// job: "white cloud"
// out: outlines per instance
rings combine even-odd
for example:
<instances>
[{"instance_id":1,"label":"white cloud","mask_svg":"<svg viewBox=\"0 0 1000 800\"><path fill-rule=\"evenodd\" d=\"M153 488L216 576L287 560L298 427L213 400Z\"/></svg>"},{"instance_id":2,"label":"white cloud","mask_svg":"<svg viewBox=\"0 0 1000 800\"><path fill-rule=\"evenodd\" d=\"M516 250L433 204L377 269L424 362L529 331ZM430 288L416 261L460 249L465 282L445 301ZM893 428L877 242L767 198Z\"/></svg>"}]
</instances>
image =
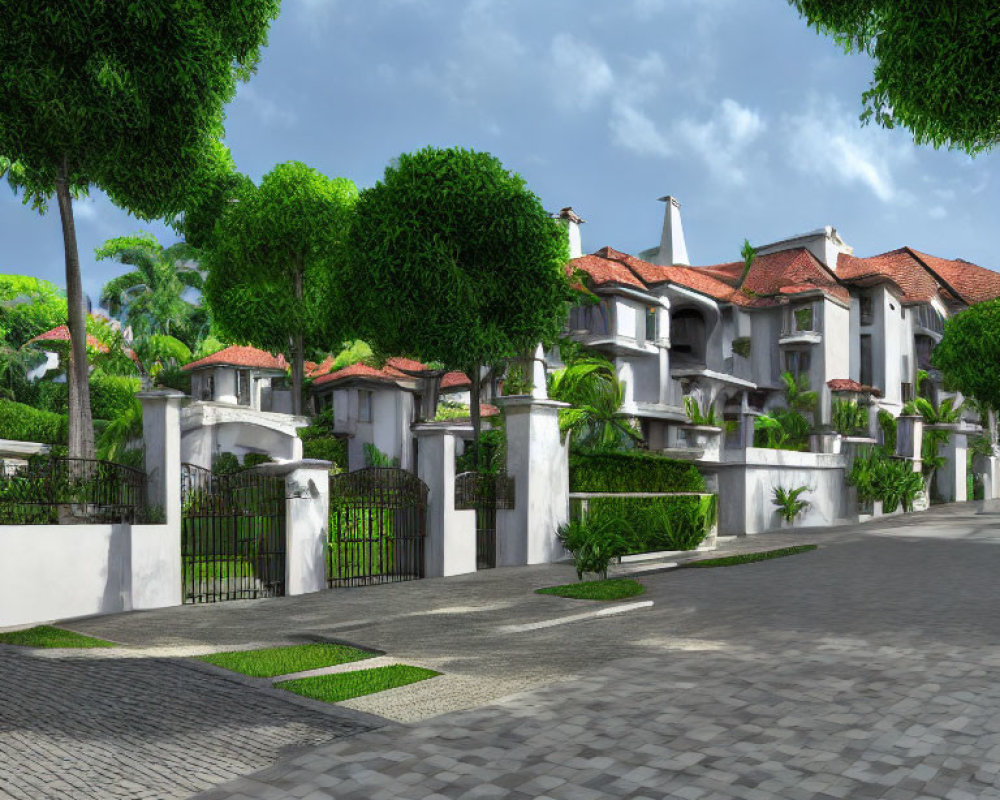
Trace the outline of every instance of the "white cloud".
<instances>
[{"instance_id":1,"label":"white cloud","mask_svg":"<svg viewBox=\"0 0 1000 800\"><path fill-rule=\"evenodd\" d=\"M604 57L595 47L568 34L562 33L554 37L551 48L551 77L557 105L568 110L592 108L596 102L612 92L615 82L614 74Z\"/></svg>"},{"instance_id":2,"label":"white cloud","mask_svg":"<svg viewBox=\"0 0 1000 800\"><path fill-rule=\"evenodd\" d=\"M743 106L729 98L725 98L706 121L699 122L689 118L680 120L676 126L676 136L704 161L712 174L718 180L739 185L747 181L746 163L750 147L766 129L766 123L758 112Z\"/></svg>"},{"instance_id":3,"label":"white cloud","mask_svg":"<svg viewBox=\"0 0 1000 800\"><path fill-rule=\"evenodd\" d=\"M844 185L858 184L867 187L881 202L903 204L913 201L912 195L898 186L894 171L913 159L913 145L895 139L886 131L877 127L861 127L854 114L846 111L834 100L823 101L813 96L803 113L786 116L783 128L792 165L801 172L829 183Z\"/></svg>"},{"instance_id":4,"label":"white cloud","mask_svg":"<svg viewBox=\"0 0 1000 800\"><path fill-rule=\"evenodd\" d=\"M241 101L245 103L256 117L265 125L272 125L289 128L294 126L298 121L298 117L296 113L258 92L252 85L247 83L241 85L238 91L237 102Z\"/></svg>"},{"instance_id":5,"label":"white cloud","mask_svg":"<svg viewBox=\"0 0 1000 800\"><path fill-rule=\"evenodd\" d=\"M637 108L627 102L621 101L614 104L609 125L614 143L640 156L669 157L673 152L668 139L656 126L652 120Z\"/></svg>"}]
</instances>

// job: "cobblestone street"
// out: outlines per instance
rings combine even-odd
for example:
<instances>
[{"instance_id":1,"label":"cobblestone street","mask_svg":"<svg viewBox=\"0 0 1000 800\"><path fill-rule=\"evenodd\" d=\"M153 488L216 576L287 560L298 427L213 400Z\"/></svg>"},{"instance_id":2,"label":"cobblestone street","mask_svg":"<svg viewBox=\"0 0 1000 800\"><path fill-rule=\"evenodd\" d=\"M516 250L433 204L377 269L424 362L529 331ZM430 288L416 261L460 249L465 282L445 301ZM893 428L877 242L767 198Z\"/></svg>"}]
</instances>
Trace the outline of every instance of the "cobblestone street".
<instances>
[{"instance_id":1,"label":"cobblestone street","mask_svg":"<svg viewBox=\"0 0 1000 800\"><path fill-rule=\"evenodd\" d=\"M764 549L813 540L822 545L814 552L757 564L712 570L678 570L642 576L654 606L625 614L504 633L510 623L550 622L594 607L584 602L534 595L531 588L573 579L569 566L501 570L470 577L205 608L185 608L80 621L68 627L127 644L117 655L0 651L0 797L174 798L202 792L202 800L441 798L684 798L688 800L873 798L966 800L1000 797L1000 597L994 589L1000 556L998 517L969 508L945 507L868 528L787 532L724 544L730 550ZM127 655L335 637L445 672L440 678L332 707L290 702L172 658ZM384 723L357 710L383 714Z\"/></svg>"}]
</instances>

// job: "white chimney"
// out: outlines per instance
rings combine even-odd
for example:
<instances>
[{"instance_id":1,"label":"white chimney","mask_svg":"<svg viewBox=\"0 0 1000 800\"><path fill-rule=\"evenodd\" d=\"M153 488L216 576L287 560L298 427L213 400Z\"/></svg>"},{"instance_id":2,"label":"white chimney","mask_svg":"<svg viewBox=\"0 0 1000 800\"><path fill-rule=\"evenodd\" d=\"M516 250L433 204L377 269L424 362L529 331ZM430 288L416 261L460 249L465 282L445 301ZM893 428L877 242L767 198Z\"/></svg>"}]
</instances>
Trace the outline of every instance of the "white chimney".
<instances>
[{"instance_id":1,"label":"white chimney","mask_svg":"<svg viewBox=\"0 0 1000 800\"><path fill-rule=\"evenodd\" d=\"M570 255L571 260L583 256L580 229L580 225L586 222L576 214L571 207L565 207L555 216L566 225L568 232Z\"/></svg>"},{"instance_id":2,"label":"white chimney","mask_svg":"<svg viewBox=\"0 0 1000 800\"><path fill-rule=\"evenodd\" d=\"M685 242L680 213L680 204L673 196L666 196L658 199L666 204L660 246L653 259L653 263L660 265L690 265Z\"/></svg>"}]
</instances>

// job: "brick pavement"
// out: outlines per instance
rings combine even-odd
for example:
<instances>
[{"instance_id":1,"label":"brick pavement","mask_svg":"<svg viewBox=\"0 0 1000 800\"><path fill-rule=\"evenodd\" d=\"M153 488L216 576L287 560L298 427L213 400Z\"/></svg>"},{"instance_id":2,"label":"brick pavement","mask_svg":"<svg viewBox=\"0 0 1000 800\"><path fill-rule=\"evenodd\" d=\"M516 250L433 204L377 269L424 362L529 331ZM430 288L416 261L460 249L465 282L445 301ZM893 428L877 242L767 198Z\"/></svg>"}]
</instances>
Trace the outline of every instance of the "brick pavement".
<instances>
[{"instance_id":1,"label":"brick pavement","mask_svg":"<svg viewBox=\"0 0 1000 800\"><path fill-rule=\"evenodd\" d=\"M217 692L224 723L199 733L172 721L163 732L143 728L141 708L104 708L119 686L135 685L134 700L186 692L188 669L170 661L132 660L116 669L145 665L145 680L121 673L90 695L87 686L111 659L76 657L67 673L46 673L21 697L14 754L40 753L34 772L44 788L55 775L83 775L78 797L158 797L155 773L209 785L223 776L209 774L211 762L247 775L202 794L204 800L306 798L610 797L753 798L1000 798L1000 693L991 678L1000 661L1000 599L994 589L1000 555L997 517L947 508L861 530L807 531L769 535L733 543L741 550L818 540L827 546L813 553L731 569L674 571L642 577L655 607L618 617L502 635L502 624L536 621L580 611L581 602L533 595L530 588L572 579L568 566L501 570L472 577L197 609L185 608L82 621L71 627L138 646L225 645L335 637L386 650L394 656L444 670L473 708L339 739L327 729L327 743L282 756L279 751L291 726L312 724L312 713L223 680L199 673L184 713L171 712L169 697L161 700L167 720L183 718ZM367 701L434 714L446 678L436 678ZM7 655L30 674L71 660ZM249 745L275 714L285 721L259 753ZM4 662L0 680L14 679L0 699L0 712L26 675L10 672ZM0 730L1 764L11 757L11 738ZM299 730L288 737L300 745L316 732ZM118 782L96 783L106 769L118 775ZM48 744L68 729L62 750Z\"/></svg>"}]
</instances>

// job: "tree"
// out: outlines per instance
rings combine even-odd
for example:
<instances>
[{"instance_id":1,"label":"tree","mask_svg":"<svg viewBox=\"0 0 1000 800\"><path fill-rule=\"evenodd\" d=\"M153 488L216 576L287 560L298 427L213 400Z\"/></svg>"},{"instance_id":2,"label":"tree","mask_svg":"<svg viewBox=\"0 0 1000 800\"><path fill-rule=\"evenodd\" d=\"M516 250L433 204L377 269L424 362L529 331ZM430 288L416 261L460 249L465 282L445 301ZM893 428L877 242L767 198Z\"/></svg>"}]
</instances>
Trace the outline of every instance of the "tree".
<instances>
[{"instance_id":1,"label":"tree","mask_svg":"<svg viewBox=\"0 0 1000 800\"><path fill-rule=\"evenodd\" d=\"M278 14L279 0L232 0L223 4L197 0L146 0L141 3L65 3L58 0L9 0L0 21L0 171L34 208L43 212L54 195L58 202L64 243L71 352L69 374L69 452L74 457L93 457L94 447L89 401L83 296L72 201L94 187L104 191L112 201L144 219L178 215L203 187L197 176L218 170L224 106L234 97L237 80L250 77L270 23Z\"/></svg>"},{"instance_id":2,"label":"tree","mask_svg":"<svg viewBox=\"0 0 1000 800\"><path fill-rule=\"evenodd\" d=\"M916 143L964 150L971 155L991 149L1000 139L1000 76L995 55L1000 45L1000 14L994 0L963 0L959 2L902 2L894 0L789 0L816 30L831 35L847 52L863 52L876 60L871 88L863 94L863 121L875 120L888 129L900 125L911 130Z\"/></svg>"},{"instance_id":3,"label":"tree","mask_svg":"<svg viewBox=\"0 0 1000 800\"><path fill-rule=\"evenodd\" d=\"M130 325L138 336L164 335L178 337L190 347L200 338L207 324L205 310L183 298L188 290L202 291L203 283L201 273L195 263L199 253L184 241L165 248L149 233L136 236L119 237L107 241L94 252L98 259L112 259L135 269L108 282L102 289L100 302L113 316Z\"/></svg>"},{"instance_id":4,"label":"tree","mask_svg":"<svg viewBox=\"0 0 1000 800\"><path fill-rule=\"evenodd\" d=\"M13 275L0 275L0 330L6 344L15 349L20 348L35 336L66 323L67 317L66 295L57 287L48 281L29 276Z\"/></svg>"},{"instance_id":5,"label":"tree","mask_svg":"<svg viewBox=\"0 0 1000 800\"><path fill-rule=\"evenodd\" d=\"M931 356L932 364L942 372L948 386L978 401L994 411L1000 408L1000 298L975 305L946 320L942 339L933 350Z\"/></svg>"},{"instance_id":6,"label":"tree","mask_svg":"<svg viewBox=\"0 0 1000 800\"><path fill-rule=\"evenodd\" d=\"M539 341L554 341L565 321L570 290L566 272L569 255L566 229L548 215L520 176L506 170L493 155L466 150L429 148L401 156L386 169L383 180L361 193L350 237L350 258L344 281L350 290L344 292L360 328L356 333L382 355L409 356L463 372L471 379L471 412L477 441L480 433L480 399L483 365L494 366L534 351Z\"/></svg>"},{"instance_id":7,"label":"tree","mask_svg":"<svg viewBox=\"0 0 1000 800\"><path fill-rule=\"evenodd\" d=\"M205 261L208 268L205 294L221 337L277 352L290 351L292 367L293 413L301 413L303 370L306 346L322 345L324 350L349 338L344 315L335 296L340 286L339 271L345 259L344 250L358 192L352 181L341 178L331 179L298 161L276 166L257 187L251 183L243 184L235 199L223 211L208 242Z\"/></svg>"}]
</instances>

